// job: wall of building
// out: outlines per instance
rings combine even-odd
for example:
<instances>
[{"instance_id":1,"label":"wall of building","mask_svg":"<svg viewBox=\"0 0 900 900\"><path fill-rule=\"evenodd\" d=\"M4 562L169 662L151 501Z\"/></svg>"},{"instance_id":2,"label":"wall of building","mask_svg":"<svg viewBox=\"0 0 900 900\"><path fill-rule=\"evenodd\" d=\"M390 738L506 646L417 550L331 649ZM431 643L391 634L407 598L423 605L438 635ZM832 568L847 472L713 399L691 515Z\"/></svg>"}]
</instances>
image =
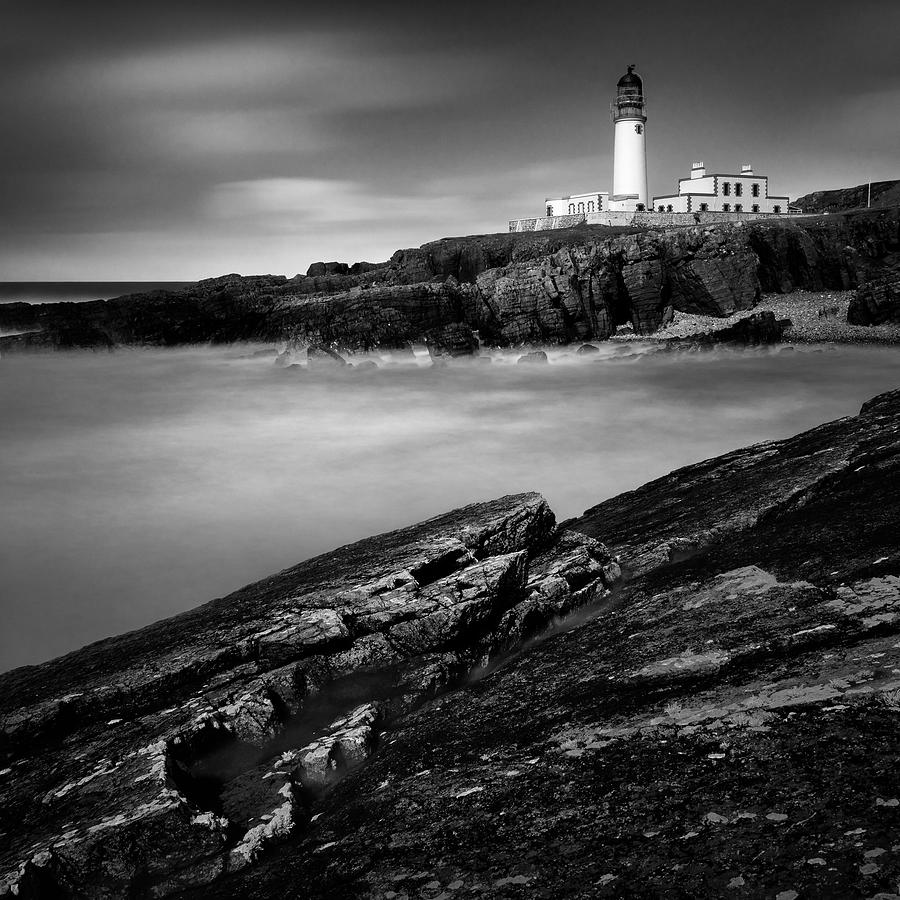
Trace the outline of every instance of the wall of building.
<instances>
[{"instance_id":1,"label":"wall of building","mask_svg":"<svg viewBox=\"0 0 900 900\"><path fill-rule=\"evenodd\" d=\"M545 207L551 210L551 215L556 216L584 214L605 210L607 208L608 192L589 192L585 193L558 198L548 198L545 202Z\"/></svg>"},{"instance_id":2,"label":"wall of building","mask_svg":"<svg viewBox=\"0 0 900 900\"><path fill-rule=\"evenodd\" d=\"M718 194L727 200L730 198L732 202L748 202L752 199L754 203L766 197L768 188L767 177L761 176L747 176L715 175ZM752 187L755 184L759 186L759 197L752 197ZM730 195L725 195L725 184L729 185Z\"/></svg>"},{"instance_id":3,"label":"wall of building","mask_svg":"<svg viewBox=\"0 0 900 900\"><path fill-rule=\"evenodd\" d=\"M520 232L537 231L572 227L584 223L586 215L564 215L560 216L527 218L509 221L509 232Z\"/></svg>"},{"instance_id":4,"label":"wall of building","mask_svg":"<svg viewBox=\"0 0 900 900\"><path fill-rule=\"evenodd\" d=\"M584 223L595 225L650 227L687 226L698 224L719 224L725 222L744 222L783 216L787 214L787 206L782 214L744 212L740 213L707 212L697 213L674 212L670 213L623 211L610 211L592 214L526 218L509 220L509 232L537 231L573 227Z\"/></svg>"},{"instance_id":5,"label":"wall of building","mask_svg":"<svg viewBox=\"0 0 900 900\"><path fill-rule=\"evenodd\" d=\"M699 211L701 204L707 204L708 211L733 213L735 205L740 205L743 213L754 214L772 213L777 215L788 213L788 197L768 195L768 176L715 174L701 177L678 179L678 195L665 195L653 197L650 208L658 212L661 205L667 213L669 205L673 211L690 212ZM758 196L753 195L753 186L758 188ZM728 194L724 193L724 184L728 184ZM754 212L754 205L759 208Z\"/></svg>"},{"instance_id":6,"label":"wall of building","mask_svg":"<svg viewBox=\"0 0 900 900\"><path fill-rule=\"evenodd\" d=\"M678 186L678 194L699 193L709 193L711 194L715 192L715 175L706 175L698 178L679 179Z\"/></svg>"},{"instance_id":7,"label":"wall of building","mask_svg":"<svg viewBox=\"0 0 900 900\"><path fill-rule=\"evenodd\" d=\"M689 212L688 199L687 195L674 195L666 197L654 197L649 211L662 212ZM659 209L662 205L662 210Z\"/></svg>"}]
</instances>

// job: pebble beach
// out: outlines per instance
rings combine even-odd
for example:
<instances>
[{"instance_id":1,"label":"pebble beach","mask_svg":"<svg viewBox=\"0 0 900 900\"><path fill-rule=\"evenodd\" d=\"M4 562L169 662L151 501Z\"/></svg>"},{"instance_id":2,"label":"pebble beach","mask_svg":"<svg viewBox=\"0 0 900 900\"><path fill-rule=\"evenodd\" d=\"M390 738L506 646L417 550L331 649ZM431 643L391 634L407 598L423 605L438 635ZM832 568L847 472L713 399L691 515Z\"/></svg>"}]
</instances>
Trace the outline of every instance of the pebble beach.
<instances>
[{"instance_id":1,"label":"pebble beach","mask_svg":"<svg viewBox=\"0 0 900 900\"><path fill-rule=\"evenodd\" d=\"M790 319L793 325L785 337L788 342L802 343L900 344L900 326L892 324L868 326L854 325L847 323L847 312L853 291L837 292L817 292L797 291L790 294L765 294L752 312L772 311L778 319ZM750 313L746 309L724 318L679 312L675 312L673 321L655 333L651 339L663 340L686 337L725 328ZM634 334L630 329L620 329L610 340L626 341L633 340L647 341L647 336Z\"/></svg>"}]
</instances>

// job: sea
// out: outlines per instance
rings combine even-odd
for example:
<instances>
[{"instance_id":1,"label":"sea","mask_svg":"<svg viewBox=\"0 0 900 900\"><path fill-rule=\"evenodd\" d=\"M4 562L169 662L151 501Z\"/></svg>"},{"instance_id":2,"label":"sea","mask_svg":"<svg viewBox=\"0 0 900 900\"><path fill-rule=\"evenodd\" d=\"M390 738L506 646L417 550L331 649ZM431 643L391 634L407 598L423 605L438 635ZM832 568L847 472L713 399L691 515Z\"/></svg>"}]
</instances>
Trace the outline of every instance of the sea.
<instances>
[{"instance_id":1,"label":"sea","mask_svg":"<svg viewBox=\"0 0 900 900\"><path fill-rule=\"evenodd\" d=\"M0 304L19 302L33 303L58 302L82 302L101 299L109 299L128 294L145 292L158 289L173 290L188 286L191 282L168 281L154 282L145 281L135 282L120 282L101 281L97 282L0 282Z\"/></svg>"},{"instance_id":2,"label":"sea","mask_svg":"<svg viewBox=\"0 0 900 900\"><path fill-rule=\"evenodd\" d=\"M430 368L427 356L378 357L379 368L317 372L277 367L273 348L243 346L10 355L0 362L0 669L34 663L196 606L321 552L473 502L521 491L543 492L560 520L677 468L758 441L782 438L840 416L854 415L865 400L899 384L896 348L825 345L684 354L652 353L649 344L606 342L594 355L578 355L569 348L550 348L547 365L518 365L515 351Z\"/></svg>"}]
</instances>

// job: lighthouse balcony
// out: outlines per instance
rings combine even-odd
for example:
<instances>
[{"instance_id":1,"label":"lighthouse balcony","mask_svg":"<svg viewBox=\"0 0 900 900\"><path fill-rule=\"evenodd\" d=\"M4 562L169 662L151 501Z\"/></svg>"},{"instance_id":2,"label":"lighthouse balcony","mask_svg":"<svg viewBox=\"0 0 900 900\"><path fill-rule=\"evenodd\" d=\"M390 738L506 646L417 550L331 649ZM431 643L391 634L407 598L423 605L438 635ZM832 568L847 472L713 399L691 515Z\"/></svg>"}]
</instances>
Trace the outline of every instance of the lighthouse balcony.
<instances>
[{"instance_id":1,"label":"lighthouse balcony","mask_svg":"<svg viewBox=\"0 0 900 900\"><path fill-rule=\"evenodd\" d=\"M646 106L640 97L637 101L621 99L610 104L610 114L613 121L624 119L639 119L646 122Z\"/></svg>"}]
</instances>

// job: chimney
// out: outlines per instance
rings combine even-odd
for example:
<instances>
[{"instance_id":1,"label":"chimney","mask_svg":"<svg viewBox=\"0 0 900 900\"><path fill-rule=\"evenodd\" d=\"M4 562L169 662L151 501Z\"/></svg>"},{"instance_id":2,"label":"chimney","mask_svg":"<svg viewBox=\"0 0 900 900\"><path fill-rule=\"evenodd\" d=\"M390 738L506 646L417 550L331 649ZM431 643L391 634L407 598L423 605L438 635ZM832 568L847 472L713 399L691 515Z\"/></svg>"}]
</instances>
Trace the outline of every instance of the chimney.
<instances>
[{"instance_id":1,"label":"chimney","mask_svg":"<svg viewBox=\"0 0 900 900\"><path fill-rule=\"evenodd\" d=\"M741 175L749 176L753 176L753 169L751 164L747 163L741 165Z\"/></svg>"},{"instance_id":2,"label":"chimney","mask_svg":"<svg viewBox=\"0 0 900 900\"><path fill-rule=\"evenodd\" d=\"M691 179L695 179L705 177L706 173L704 162L701 161L692 163L691 172Z\"/></svg>"}]
</instances>

